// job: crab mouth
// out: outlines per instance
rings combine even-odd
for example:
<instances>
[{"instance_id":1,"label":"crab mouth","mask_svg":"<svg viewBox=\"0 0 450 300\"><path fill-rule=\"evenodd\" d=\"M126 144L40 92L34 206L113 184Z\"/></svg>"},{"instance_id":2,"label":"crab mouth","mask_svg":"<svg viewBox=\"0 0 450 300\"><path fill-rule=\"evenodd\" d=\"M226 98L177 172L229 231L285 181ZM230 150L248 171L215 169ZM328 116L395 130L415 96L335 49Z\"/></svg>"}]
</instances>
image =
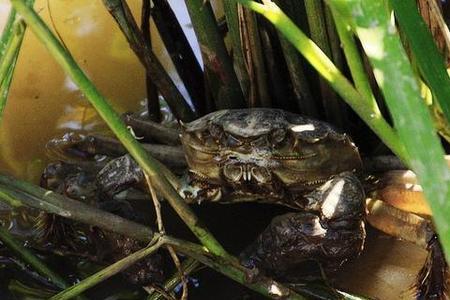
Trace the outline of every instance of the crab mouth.
<instances>
[{"instance_id":1,"label":"crab mouth","mask_svg":"<svg viewBox=\"0 0 450 300\"><path fill-rule=\"evenodd\" d=\"M224 166L223 170L223 174L227 181L234 183L249 183L253 182L263 184L270 182L272 178L272 173L265 167L258 166L254 164L248 163L231 163L233 164L228 164Z\"/></svg>"}]
</instances>

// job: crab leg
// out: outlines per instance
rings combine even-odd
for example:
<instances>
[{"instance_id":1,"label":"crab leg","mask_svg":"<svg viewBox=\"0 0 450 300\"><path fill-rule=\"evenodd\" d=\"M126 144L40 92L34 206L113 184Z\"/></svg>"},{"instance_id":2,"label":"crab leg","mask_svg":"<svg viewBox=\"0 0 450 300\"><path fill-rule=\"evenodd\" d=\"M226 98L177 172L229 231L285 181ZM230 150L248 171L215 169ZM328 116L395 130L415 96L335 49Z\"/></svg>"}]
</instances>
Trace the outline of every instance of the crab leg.
<instances>
[{"instance_id":1,"label":"crab leg","mask_svg":"<svg viewBox=\"0 0 450 300\"><path fill-rule=\"evenodd\" d=\"M365 232L363 223L364 213L364 192L357 178L348 171L335 176L316 190L305 196L304 211L296 213L290 213L276 217L272 222L241 255L241 262L248 267L257 267L277 276L282 276L303 262L313 260L319 262L327 273L332 273L348 260L357 256L362 250L365 237Z\"/></svg>"},{"instance_id":2,"label":"crab leg","mask_svg":"<svg viewBox=\"0 0 450 300\"><path fill-rule=\"evenodd\" d=\"M426 261L419 274L416 281L416 295L417 299L447 299L448 284L449 272L448 265L430 219L414 214L419 213L430 216L430 212L423 198L420 186L418 185L414 174L410 171L390 171L382 178L387 184L384 188L373 193L372 198L367 198L367 204L368 214L366 219L370 225L388 234L416 244L427 250L428 254Z\"/></svg>"},{"instance_id":3,"label":"crab leg","mask_svg":"<svg viewBox=\"0 0 450 300\"><path fill-rule=\"evenodd\" d=\"M98 135L90 135L86 136L75 133L67 133L61 138L51 140L47 145L47 150L54 156L67 160L81 159L99 154L115 157L125 155L127 151L118 140L110 137ZM143 144L144 149L150 153L154 157L165 164L176 169L185 169L187 165L185 159L184 153L181 146L173 146L158 144Z\"/></svg>"}]
</instances>

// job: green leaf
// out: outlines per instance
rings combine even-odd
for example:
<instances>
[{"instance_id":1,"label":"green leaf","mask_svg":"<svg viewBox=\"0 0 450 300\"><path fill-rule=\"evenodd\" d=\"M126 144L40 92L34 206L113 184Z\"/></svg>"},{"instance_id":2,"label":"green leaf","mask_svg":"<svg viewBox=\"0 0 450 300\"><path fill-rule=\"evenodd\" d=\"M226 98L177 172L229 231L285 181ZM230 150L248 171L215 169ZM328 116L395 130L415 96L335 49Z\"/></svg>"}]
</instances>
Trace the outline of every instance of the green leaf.
<instances>
[{"instance_id":1,"label":"green leaf","mask_svg":"<svg viewBox=\"0 0 450 300\"><path fill-rule=\"evenodd\" d=\"M336 10L350 25L359 38L366 53L372 65L377 82L381 89L399 135L408 152L409 164L417 175L422 186L426 197L432 209L434 218L438 233L448 259L450 258L450 192L449 185L450 177L449 170L444 160L444 152L433 126L431 117L425 104L420 95L419 87L395 26L391 17L391 13L387 1L359 0L330 0L329 2Z\"/></svg>"},{"instance_id":2,"label":"green leaf","mask_svg":"<svg viewBox=\"0 0 450 300\"><path fill-rule=\"evenodd\" d=\"M409 43L420 70L425 80L433 93L448 121L450 120L450 78L447 73L444 60L435 43L430 31L419 13L415 0L390 0L395 13L396 18Z\"/></svg>"}]
</instances>

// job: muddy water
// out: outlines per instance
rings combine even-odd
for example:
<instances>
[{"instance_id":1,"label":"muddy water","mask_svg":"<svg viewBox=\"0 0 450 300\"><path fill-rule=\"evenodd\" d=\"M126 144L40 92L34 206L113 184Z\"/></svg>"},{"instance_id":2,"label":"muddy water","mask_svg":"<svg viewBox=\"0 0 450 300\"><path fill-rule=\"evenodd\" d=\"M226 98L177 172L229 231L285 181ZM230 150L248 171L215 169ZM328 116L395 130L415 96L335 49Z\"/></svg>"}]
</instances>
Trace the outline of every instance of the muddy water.
<instances>
[{"instance_id":1,"label":"muddy water","mask_svg":"<svg viewBox=\"0 0 450 300\"><path fill-rule=\"evenodd\" d=\"M65 75L44 47L31 32L27 32L22 49L0 131L0 170L18 177L35 181L47 159L44 146L49 139L69 130L89 131L94 130L104 130L105 126L69 77ZM118 111L135 110L146 97L143 68L130 50L126 41L100 1L81 0L75 1L47 1L37 0L35 6L36 10L58 33L77 61L102 94L106 96ZM167 69L171 69L171 63L160 42L154 42L154 51L160 56ZM0 0L0 29L6 20L9 7L8 0ZM186 17L184 24L191 41L195 44L195 37ZM184 2L175 0L175 11L179 14L185 11ZM133 11L138 12L142 1L128 1ZM49 7L53 22L49 22Z\"/></svg>"},{"instance_id":2,"label":"muddy water","mask_svg":"<svg viewBox=\"0 0 450 300\"><path fill-rule=\"evenodd\" d=\"M48 140L69 130L89 131L107 129L77 88L61 70L41 44L31 33L27 33L20 56L3 122L0 129L0 172L8 173L24 179L36 181L47 160L44 146ZM121 112L136 109L145 98L144 70L130 50L126 42L100 1L84 0L72 1L68 0L50 1L50 9L54 26L75 58L102 93L106 95L116 109ZM412 299L412 294L410 288L419 269L425 258L425 252L410 244L375 235L369 241L366 251L360 259L344 270L339 282L345 288L361 294L376 296L380 299ZM48 23L49 19L48 1L37 0L35 7L40 14ZM8 0L0 0L0 28L6 19ZM183 0L172 0L173 7L179 12L184 10ZM190 40L194 43L195 39L187 19L184 19L185 30L189 31ZM155 52L164 57L164 52L160 43L154 43ZM128 1L134 10L138 11L141 1ZM163 62L170 70L170 62L163 58ZM245 215L238 219L246 220Z\"/></svg>"}]
</instances>

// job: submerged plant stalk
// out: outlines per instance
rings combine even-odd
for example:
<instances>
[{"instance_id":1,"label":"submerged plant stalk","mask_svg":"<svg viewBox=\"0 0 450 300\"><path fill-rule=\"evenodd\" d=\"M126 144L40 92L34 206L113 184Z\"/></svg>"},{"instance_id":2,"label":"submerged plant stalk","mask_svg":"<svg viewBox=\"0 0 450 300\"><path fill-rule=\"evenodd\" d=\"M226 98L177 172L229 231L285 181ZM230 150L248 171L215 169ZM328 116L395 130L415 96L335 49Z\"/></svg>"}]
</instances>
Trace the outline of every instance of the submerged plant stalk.
<instances>
[{"instance_id":1,"label":"submerged plant stalk","mask_svg":"<svg viewBox=\"0 0 450 300\"><path fill-rule=\"evenodd\" d=\"M77 296L84 291L101 282L124 270L132 265L136 262L142 259L158 250L162 244L160 238L156 238L151 241L147 247L136 252L120 260L109 266L94 274L65 290L50 298L50 300L61 300L70 299Z\"/></svg>"},{"instance_id":2,"label":"submerged plant stalk","mask_svg":"<svg viewBox=\"0 0 450 300\"><path fill-rule=\"evenodd\" d=\"M69 286L62 277L53 271L28 249L26 248L18 241L2 226L0 226L0 239L5 246L6 246L19 256L22 260L28 264L36 271L40 274L51 280L56 286L62 289L66 288Z\"/></svg>"},{"instance_id":3,"label":"submerged plant stalk","mask_svg":"<svg viewBox=\"0 0 450 300\"><path fill-rule=\"evenodd\" d=\"M9 15L1 36L0 39L0 124L1 124L4 108L5 108L15 68L26 27L24 22L17 19L16 11L12 8ZM26 4L32 6L35 0L27 0Z\"/></svg>"},{"instance_id":4,"label":"submerged plant stalk","mask_svg":"<svg viewBox=\"0 0 450 300\"><path fill-rule=\"evenodd\" d=\"M6 78L11 67L14 66L24 35L25 29L25 25L23 21L17 21L14 25L12 37L7 43L3 54L0 58L0 84Z\"/></svg>"}]
</instances>

